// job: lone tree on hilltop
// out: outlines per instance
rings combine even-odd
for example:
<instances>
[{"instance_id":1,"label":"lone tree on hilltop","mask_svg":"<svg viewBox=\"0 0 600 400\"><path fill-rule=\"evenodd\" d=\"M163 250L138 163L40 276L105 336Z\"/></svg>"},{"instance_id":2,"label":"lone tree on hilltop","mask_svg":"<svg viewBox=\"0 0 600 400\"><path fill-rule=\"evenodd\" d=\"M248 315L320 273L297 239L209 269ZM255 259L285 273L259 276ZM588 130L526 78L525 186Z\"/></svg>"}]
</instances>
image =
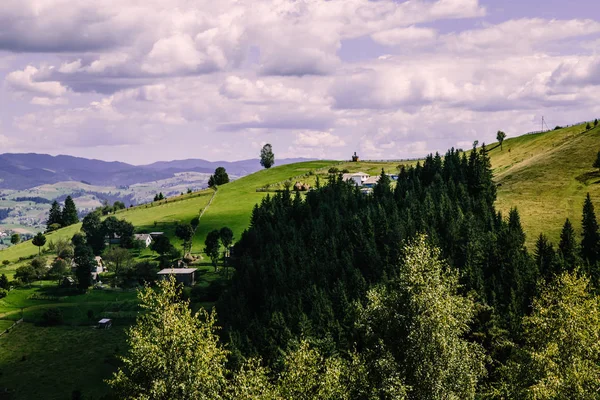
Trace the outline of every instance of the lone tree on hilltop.
<instances>
[{"instance_id":1,"label":"lone tree on hilltop","mask_svg":"<svg viewBox=\"0 0 600 400\"><path fill-rule=\"evenodd\" d=\"M506 133L502 131L499 130L497 133L497 137L496 138L500 144L501 148L502 151L503 149L503 147L502 147L504 139L506 138Z\"/></svg>"},{"instance_id":2,"label":"lone tree on hilltop","mask_svg":"<svg viewBox=\"0 0 600 400\"><path fill-rule=\"evenodd\" d=\"M38 232L36 236L35 235L32 241L33 245L34 245L38 247L38 254L42 253L41 252L41 247L43 247L45 245L46 241L46 237L40 232Z\"/></svg>"},{"instance_id":3,"label":"lone tree on hilltop","mask_svg":"<svg viewBox=\"0 0 600 400\"><path fill-rule=\"evenodd\" d=\"M597 127L598 123L598 119L595 119L594 122L594 128Z\"/></svg>"},{"instance_id":4,"label":"lone tree on hilltop","mask_svg":"<svg viewBox=\"0 0 600 400\"><path fill-rule=\"evenodd\" d=\"M590 123L588 122L586 125L586 130L590 130L592 128Z\"/></svg>"},{"instance_id":5,"label":"lone tree on hilltop","mask_svg":"<svg viewBox=\"0 0 600 400\"><path fill-rule=\"evenodd\" d=\"M65 204L62 213L62 225L67 226L75 224L79 222L76 205L70 195L65 200Z\"/></svg>"},{"instance_id":6,"label":"lone tree on hilltop","mask_svg":"<svg viewBox=\"0 0 600 400\"><path fill-rule=\"evenodd\" d=\"M266 143L261 150L260 159L260 163L264 168L268 169L272 166L273 166L275 162L275 158L274 153L273 153L271 144Z\"/></svg>"},{"instance_id":7,"label":"lone tree on hilltop","mask_svg":"<svg viewBox=\"0 0 600 400\"><path fill-rule=\"evenodd\" d=\"M20 243L20 235L16 233L11 236L11 242L14 246L15 245L19 243Z\"/></svg>"},{"instance_id":8,"label":"lone tree on hilltop","mask_svg":"<svg viewBox=\"0 0 600 400\"><path fill-rule=\"evenodd\" d=\"M600 150L597 154L597 157L593 165L594 168L599 168L600 170Z\"/></svg>"}]
</instances>

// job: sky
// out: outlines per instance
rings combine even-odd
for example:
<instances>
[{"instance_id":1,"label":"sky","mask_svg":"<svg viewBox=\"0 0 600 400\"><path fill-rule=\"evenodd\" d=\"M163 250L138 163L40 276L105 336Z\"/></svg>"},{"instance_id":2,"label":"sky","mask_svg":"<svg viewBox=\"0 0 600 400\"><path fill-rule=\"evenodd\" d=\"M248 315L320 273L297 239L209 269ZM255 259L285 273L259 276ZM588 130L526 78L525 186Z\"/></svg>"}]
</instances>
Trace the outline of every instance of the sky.
<instances>
[{"instance_id":1,"label":"sky","mask_svg":"<svg viewBox=\"0 0 600 400\"><path fill-rule=\"evenodd\" d=\"M430 152L445 152L449 147L469 148L474 141L492 143L499 129L509 137L540 129L542 115L550 127L600 118L600 17L600 2L589 0L218 0L1 0L0 13L0 151L63 154L141 164L162 160L196 158L231 161L258 157L262 145L271 142L276 158L298 157L348 159L356 151L364 160L418 158Z\"/></svg>"}]
</instances>

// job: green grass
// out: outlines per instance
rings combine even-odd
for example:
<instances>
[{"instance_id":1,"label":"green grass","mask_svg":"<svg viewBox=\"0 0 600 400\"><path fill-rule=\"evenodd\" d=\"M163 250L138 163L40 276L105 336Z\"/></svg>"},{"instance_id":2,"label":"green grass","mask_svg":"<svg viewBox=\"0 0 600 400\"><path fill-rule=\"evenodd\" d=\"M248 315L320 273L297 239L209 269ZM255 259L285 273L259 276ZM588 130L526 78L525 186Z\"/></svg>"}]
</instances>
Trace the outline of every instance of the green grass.
<instances>
[{"instance_id":1,"label":"green grass","mask_svg":"<svg viewBox=\"0 0 600 400\"><path fill-rule=\"evenodd\" d=\"M80 390L86 398L98 398L108 393L108 387L104 382L116 369L117 362L116 355L124 352L127 346L124 328L116 326L108 330L101 330L84 327L61 326L57 327L41 327L28 323L22 323L9 333L0 337L0 390L7 388L15 391L10 399L69 399L73 390Z\"/></svg>"},{"instance_id":2,"label":"green grass","mask_svg":"<svg viewBox=\"0 0 600 400\"><path fill-rule=\"evenodd\" d=\"M391 173L396 171L397 162L380 163L376 162L363 162L357 163L333 161L313 161L286 165L258 172L222 186L218 188L218 192L212 204L201 219L199 227L194 238L194 245L195 249L202 248L207 234L212 230L227 226L233 230L236 240L240 237L242 233L249 225L252 210L255 204L259 203L268 193L255 191L267 184L276 184L292 178L293 184L297 181L309 183L314 186L317 174L321 178L323 185L328 168L334 166L341 170L346 168L353 172L360 171L374 175L380 173L382 168ZM312 171L314 175L306 175Z\"/></svg>"},{"instance_id":3,"label":"green grass","mask_svg":"<svg viewBox=\"0 0 600 400\"><path fill-rule=\"evenodd\" d=\"M567 216L573 223L576 231L580 232L582 205L586 195L589 191L598 211L600 206L600 173L592 165L600 148L600 128L585 131L585 124L573 127L531 135L526 135L504 141L503 148L497 147L490 152L495 181L499 184L497 206L506 216L511 207L517 207L521 217L522 224L527 235L527 246L532 249L538 235L543 232L555 243L558 243L562 226Z\"/></svg>"}]
</instances>

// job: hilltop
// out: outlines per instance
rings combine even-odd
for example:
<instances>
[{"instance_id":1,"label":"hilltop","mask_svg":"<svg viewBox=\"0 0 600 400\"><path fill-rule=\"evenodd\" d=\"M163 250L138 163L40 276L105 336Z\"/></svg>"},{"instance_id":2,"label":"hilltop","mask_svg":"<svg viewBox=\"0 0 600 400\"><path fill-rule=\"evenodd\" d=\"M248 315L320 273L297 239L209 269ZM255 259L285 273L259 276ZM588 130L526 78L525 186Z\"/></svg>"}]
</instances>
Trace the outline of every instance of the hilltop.
<instances>
[{"instance_id":1,"label":"hilltop","mask_svg":"<svg viewBox=\"0 0 600 400\"><path fill-rule=\"evenodd\" d=\"M489 145L494 178L498 186L497 208L506 216L512 207L517 207L521 217L521 221L527 236L528 247L532 248L538 235L543 232L555 243L558 243L561 228L566 218L571 220L577 232L580 232L582 207L585 196L589 192L596 206L597 213L600 206L600 172L592 166L600 147L600 126L589 130L585 130L585 124L512 138L504 141L502 148L496 143Z\"/></svg>"}]
</instances>

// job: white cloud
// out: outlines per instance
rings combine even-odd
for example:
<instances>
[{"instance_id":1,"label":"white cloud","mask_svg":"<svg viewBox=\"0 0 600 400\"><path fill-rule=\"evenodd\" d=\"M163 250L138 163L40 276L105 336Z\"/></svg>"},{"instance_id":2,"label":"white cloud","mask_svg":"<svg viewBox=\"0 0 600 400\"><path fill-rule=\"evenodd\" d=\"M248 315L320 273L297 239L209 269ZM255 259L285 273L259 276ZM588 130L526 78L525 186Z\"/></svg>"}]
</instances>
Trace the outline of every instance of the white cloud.
<instances>
[{"instance_id":1,"label":"white cloud","mask_svg":"<svg viewBox=\"0 0 600 400\"><path fill-rule=\"evenodd\" d=\"M52 97L60 97L67 93L67 88L57 81L36 81L36 78L39 74L40 70L33 66L27 66L23 71L14 71L8 74L5 80L14 91L25 92Z\"/></svg>"},{"instance_id":2,"label":"white cloud","mask_svg":"<svg viewBox=\"0 0 600 400\"><path fill-rule=\"evenodd\" d=\"M294 142L294 145L302 147L319 148L342 147L347 144L338 136L334 135L329 132L309 131L305 132L298 133Z\"/></svg>"},{"instance_id":3,"label":"white cloud","mask_svg":"<svg viewBox=\"0 0 600 400\"><path fill-rule=\"evenodd\" d=\"M529 51L535 46L545 47L553 44L557 41L600 33L600 22L588 19L584 20L549 20L538 18L526 18L528 19L509 20L500 24L488 26L483 28L445 35L443 40L450 49L458 51L471 51L475 50L496 51L503 49L511 51Z\"/></svg>"},{"instance_id":4,"label":"white cloud","mask_svg":"<svg viewBox=\"0 0 600 400\"><path fill-rule=\"evenodd\" d=\"M414 45L418 44L420 45L429 43L435 40L437 36L436 30L429 28L421 28L412 26L407 28L397 28L378 32L371 35L374 41L380 44L388 46L392 46L404 44L409 45Z\"/></svg>"}]
</instances>

